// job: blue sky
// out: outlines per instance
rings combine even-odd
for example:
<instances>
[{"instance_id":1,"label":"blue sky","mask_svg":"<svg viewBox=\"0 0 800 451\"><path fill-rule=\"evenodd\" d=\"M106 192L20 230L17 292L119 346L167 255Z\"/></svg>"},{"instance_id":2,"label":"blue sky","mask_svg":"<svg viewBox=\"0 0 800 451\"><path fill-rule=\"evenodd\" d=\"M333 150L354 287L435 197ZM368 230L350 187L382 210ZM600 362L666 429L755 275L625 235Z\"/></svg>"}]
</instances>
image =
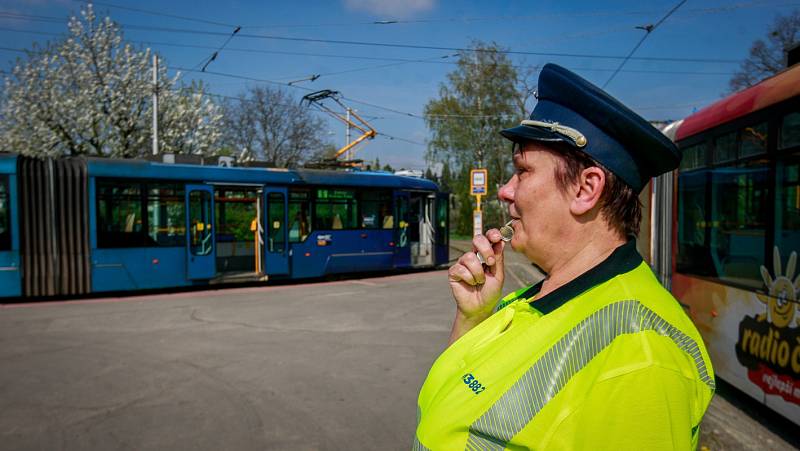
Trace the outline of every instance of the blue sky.
<instances>
[{"instance_id":1,"label":"blue sky","mask_svg":"<svg viewBox=\"0 0 800 451\"><path fill-rule=\"evenodd\" d=\"M274 38L294 38L460 48L468 47L473 40L492 41L512 51L540 53L590 55L595 57L568 57L553 55L510 55L516 65L540 66L551 61L572 69L598 85L604 84L620 61L599 56L626 56L645 33L634 27L655 23L676 5L678 1L535 1L349 0L277 2L248 0L208 1L108 0L94 5L99 14L109 15L123 26L126 39L147 44L165 58L168 67L197 68L237 25L243 28L206 70L283 83L321 74L317 81L296 83L302 88L339 90L345 97L375 105L347 102L361 114L371 117L377 132L412 142L377 138L359 150L356 156L372 161L376 156L396 167L424 169L425 142L429 134L422 119L400 113L421 114L427 101L435 97L448 71L454 70L452 51L428 49L283 40ZM630 60L606 89L648 119L679 119L719 98L733 73L755 39L763 37L776 16L800 8L800 1L760 0L727 1L723 0L688 1L650 35L634 56L702 60L676 61ZM55 37L29 32L65 33L67 16L78 12L83 3L71 0L0 0L0 47L23 49ZM233 95L258 82L214 75L185 72L185 79L203 79L214 94ZM330 121L327 134L335 144L344 144L344 126ZM0 49L0 69L10 70L19 53ZM64 18L63 23L29 17L19 21L1 13ZM196 33L137 29L133 26L188 30ZM298 98L309 91L288 87ZM157 15L123 9L118 6L161 13ZM401 62L384 59L427 60L423 62ZM174 16L196 18L207 22L183 20ZM398 21L391 24L376 24L375 21ZM261 35L273 38L256 38L243 35Z\"/></svg>"}]
</instances>

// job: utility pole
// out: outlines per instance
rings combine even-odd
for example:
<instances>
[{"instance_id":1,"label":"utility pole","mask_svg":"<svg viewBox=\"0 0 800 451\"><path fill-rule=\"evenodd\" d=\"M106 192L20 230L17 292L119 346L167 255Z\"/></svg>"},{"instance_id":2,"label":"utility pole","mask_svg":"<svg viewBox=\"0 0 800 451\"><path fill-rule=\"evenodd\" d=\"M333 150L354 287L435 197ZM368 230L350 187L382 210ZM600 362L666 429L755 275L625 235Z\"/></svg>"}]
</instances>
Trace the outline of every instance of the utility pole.
<instances>
[{"instance_id":1,"label":"utility pole","mask_svg":"<svg viewBox=\"0 0 800 451\"><path fill-rule=\"evenodd\" d=\"M484 168L484 149L482 108L480 82L480 69L478 52L474 51L473 78L474 94L476 99L478 116L477 120L479 124L477 137L477 164L478 168L471 170L470 177L470 194L476 197L476 207L473 212L473 235L478 235L483 233L483 213L481 203L481 196L488 195L488 170Z\"/></svg>"},{"instance_id":2,"label":"utility pole","mask_svg":"<svg viewBox=\"0 0 800 451\"><path fill-rule=\"evenodd\" d=\"M350 146L351 138L350 132L351 114L351 109L348 107L346 110L346 145ZM345 160L350 160L351 158L351 154L350 150L348 150L345 156Z\"/></svg>"},{"instance_id":3,"label":"utility pole","mask_svg":"<svg viewBox=\"0 0 800 451\"><path fill-rule=\"evenodd\" d=\"M157 156L159 152L158 133L158 57L154 53L153 58L153 107L152 130L153 139L152 142L152 152L154 156Z\"/></svg>"},{"instance_id":4,"label":"utility pole","mask_svg":"<svg viewBox=\"0 0 800 451\"><path fill-rule=\"evenodd\" d=\"M477 139L478 168L484 168L484 141L483 137L484 125L484 119L482 116L482 104L480 84L481 77L480 76L480 63L478 53L476 50L474 53L474 86L477 105L479 128ZM478 210L480 210L480 197L478 197Z\"/></svg>"}]
</instances>

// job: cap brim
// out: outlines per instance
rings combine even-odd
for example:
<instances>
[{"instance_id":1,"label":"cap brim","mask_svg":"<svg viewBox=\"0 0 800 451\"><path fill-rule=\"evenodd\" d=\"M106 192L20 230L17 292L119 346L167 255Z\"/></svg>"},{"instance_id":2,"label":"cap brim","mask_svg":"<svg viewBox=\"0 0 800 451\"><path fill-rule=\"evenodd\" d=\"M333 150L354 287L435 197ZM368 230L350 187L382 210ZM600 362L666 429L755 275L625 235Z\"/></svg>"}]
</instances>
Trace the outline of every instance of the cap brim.
<instances>
[{"instance_id":1,"label":"cap brim","mask_svg":"<svg viewBox=\"0 0 800 451\"><path fill-rule=\"evenodd\" d=\"M547 128L527 125L519 125L508 129L501 130L499 133L504 137L514 142L534 141L551 142L562 142L577 148L574 142L568 138Z\"/></svg>"}]
</instances>

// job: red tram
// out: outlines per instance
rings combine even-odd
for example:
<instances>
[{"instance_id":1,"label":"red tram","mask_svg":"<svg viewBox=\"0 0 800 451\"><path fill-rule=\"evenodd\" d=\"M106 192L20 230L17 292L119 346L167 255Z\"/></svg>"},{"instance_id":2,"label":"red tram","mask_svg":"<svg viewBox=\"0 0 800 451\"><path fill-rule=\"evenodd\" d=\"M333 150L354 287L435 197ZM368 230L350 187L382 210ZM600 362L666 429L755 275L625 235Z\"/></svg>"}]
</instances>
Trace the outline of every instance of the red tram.
<instances>
[{"instance_id":1,"label":"red tram","mask_svg":"<svg viewBox=\"0 0 800 451\"><path fill-rule=\"evenodd\" d=\"M688 311L705 339L717 375L796 424L800 424L800 269L797 256L800 251L800 68L798 64L745 90L727 97L665 129L683 151L684 156L679 170L655 180L652 192L651 260L656 271Z\"/></svg>"}]
</instances>

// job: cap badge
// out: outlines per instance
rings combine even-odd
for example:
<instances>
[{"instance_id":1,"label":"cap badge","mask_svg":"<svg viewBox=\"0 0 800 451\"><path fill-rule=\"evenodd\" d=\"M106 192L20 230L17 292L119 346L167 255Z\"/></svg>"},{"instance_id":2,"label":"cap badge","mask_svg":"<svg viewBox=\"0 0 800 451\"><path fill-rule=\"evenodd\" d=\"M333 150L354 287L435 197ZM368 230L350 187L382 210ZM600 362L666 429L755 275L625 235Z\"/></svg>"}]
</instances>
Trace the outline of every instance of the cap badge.
<instances>
[{"instance_id":1,"label":"cap badge","mask_svg":"<svg viewBox=\"0 0 800 451\"><path fill-rule=\"evenodd\" d=\"M548 122L532 120L522 120L521 125L546 128L561 135L565 136L570 139L580 148L585 147L588 142L585 136L576 129L562 125L556 122Z\"/></svg>"}]
</instances>

